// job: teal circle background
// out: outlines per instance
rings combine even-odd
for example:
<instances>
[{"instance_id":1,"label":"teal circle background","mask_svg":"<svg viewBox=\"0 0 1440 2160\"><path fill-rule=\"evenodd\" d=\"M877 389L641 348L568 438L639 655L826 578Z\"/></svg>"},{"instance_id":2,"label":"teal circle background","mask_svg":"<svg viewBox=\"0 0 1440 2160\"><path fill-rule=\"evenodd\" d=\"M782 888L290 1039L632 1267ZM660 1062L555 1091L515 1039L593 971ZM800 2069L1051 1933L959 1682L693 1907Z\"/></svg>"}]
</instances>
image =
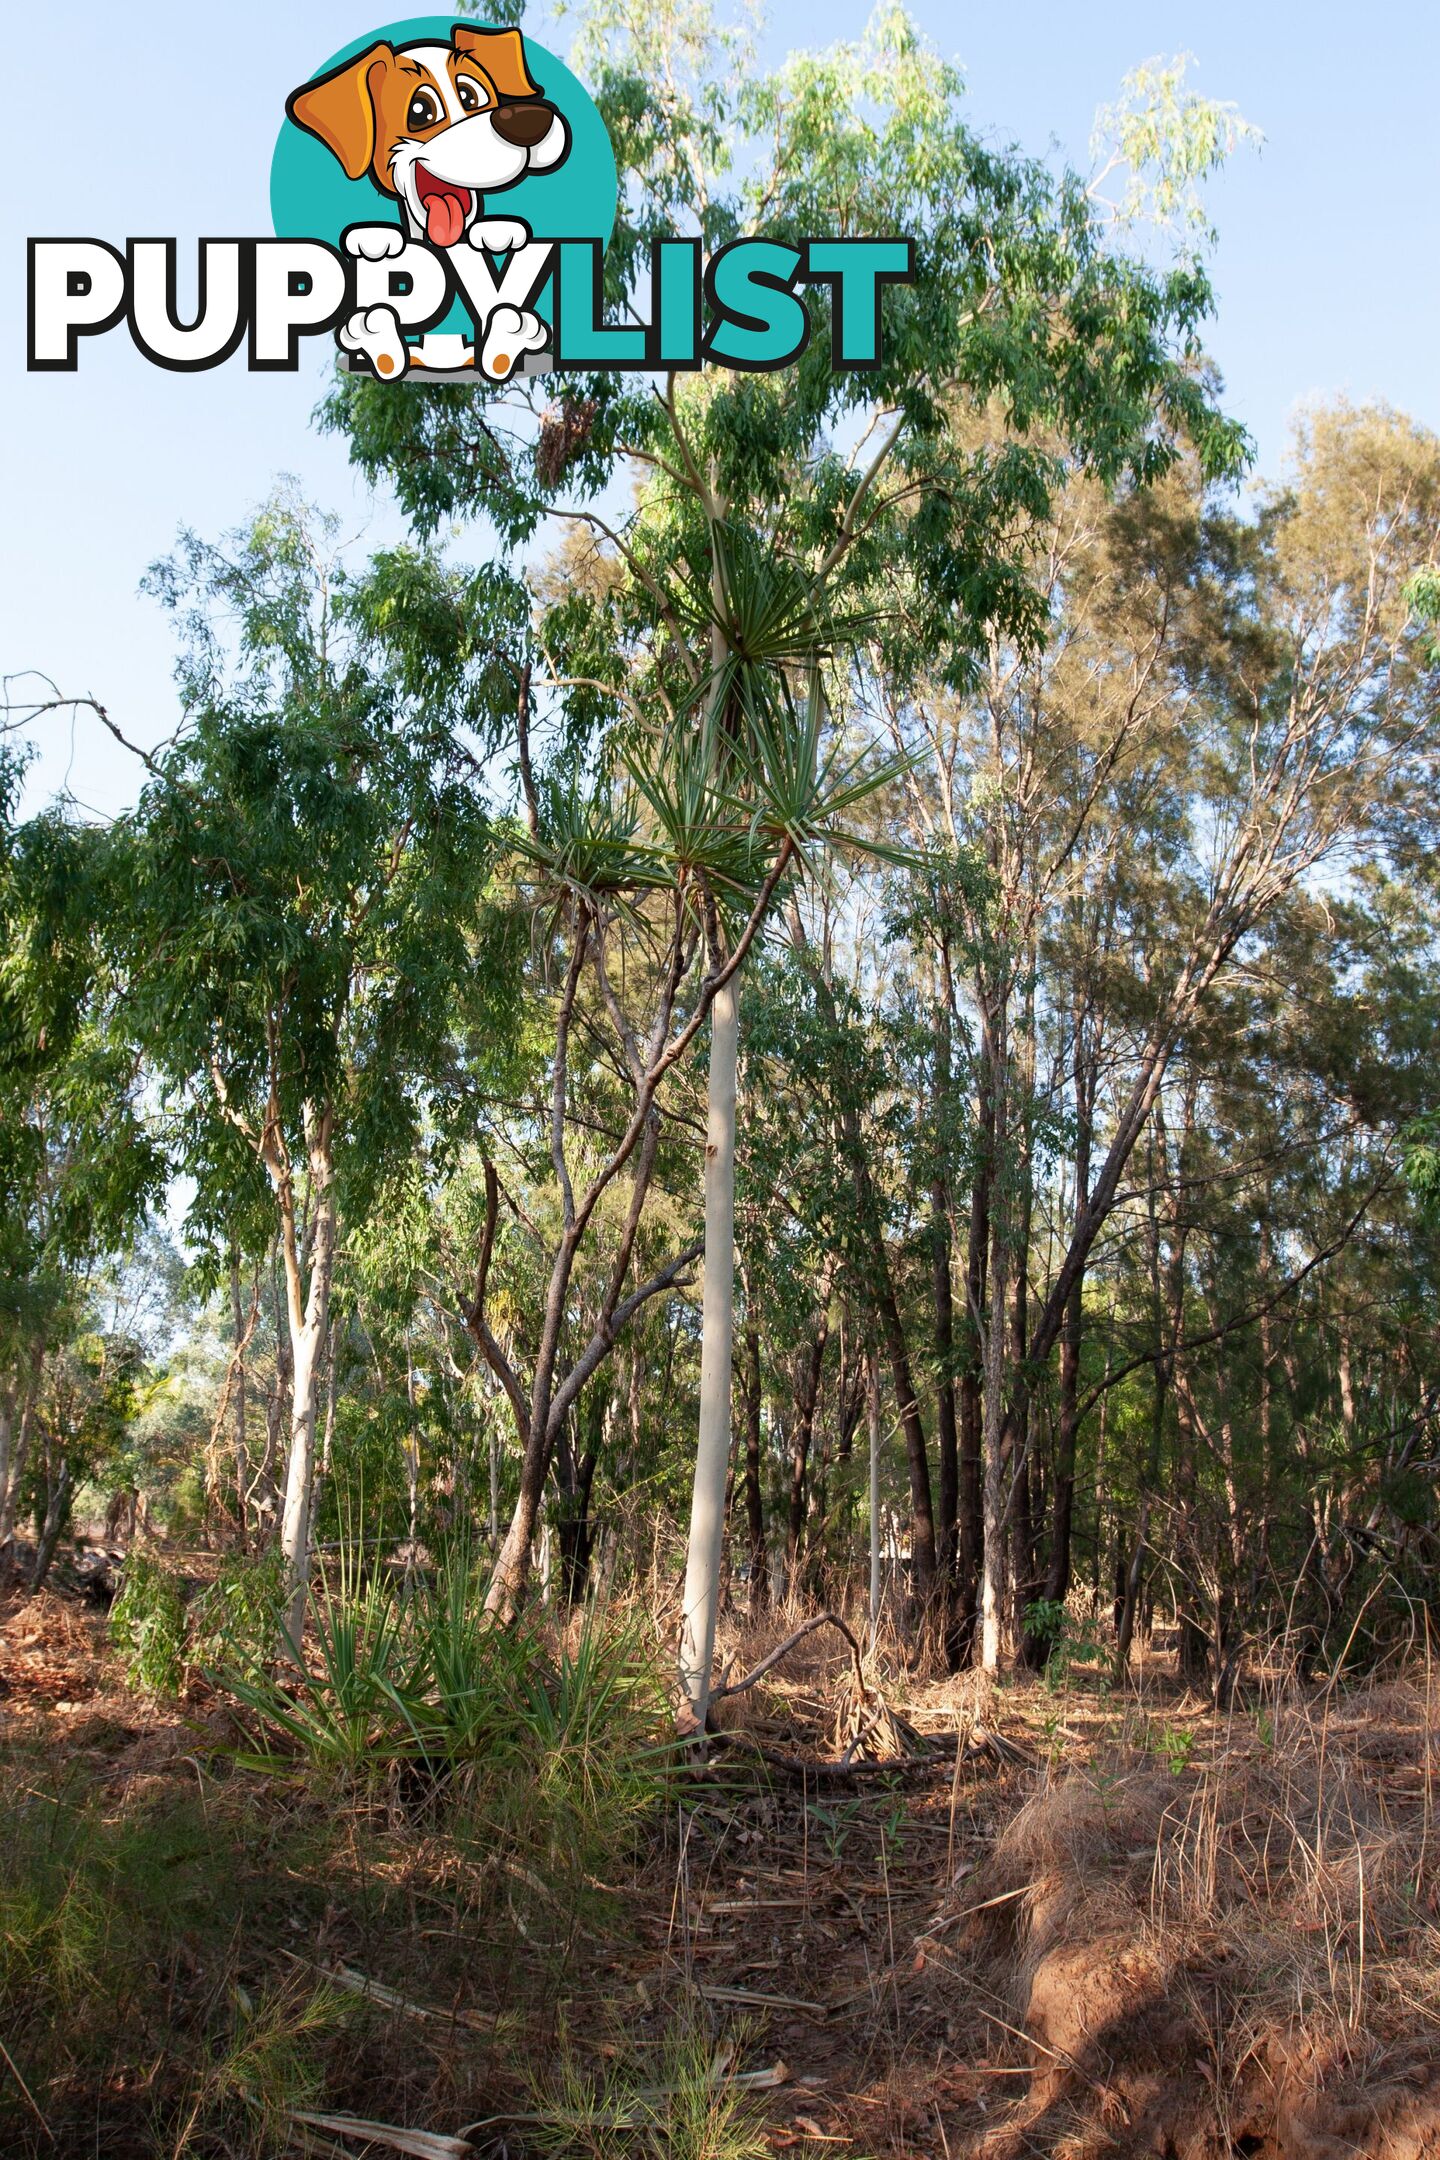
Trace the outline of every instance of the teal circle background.
<instances>
[{"instance_id":1,"label":"teal circle background","mask_svg":"<svg viewBox=\"0 0 1440 2160\"><path fill-rule=\"evenodd\" d=\"M513 186L484 198L487 215L524 218L537 238L597 239L607 246L617 217L618 181L614 155L603 120L588 92L563 61L526 35L525 49L531 76L568 121L572 141L566 161L551 173L528 175ZM318 239L337 246L344 228L359 223L400 223L398 204L378 191L367 176L351 182L331 151L285 116L272 157L270 190L272 220L277 237ZM286 90L286 95L381 41L397 46L422 40L448 44L457 21L470 30L488 27L472 18L427 15L388 23L344 45ZM457 303L440 327L447 330L470 329L470 315ZM537 313L551 319L551 283L538 296Z\"/></svg>"}]
</instances>

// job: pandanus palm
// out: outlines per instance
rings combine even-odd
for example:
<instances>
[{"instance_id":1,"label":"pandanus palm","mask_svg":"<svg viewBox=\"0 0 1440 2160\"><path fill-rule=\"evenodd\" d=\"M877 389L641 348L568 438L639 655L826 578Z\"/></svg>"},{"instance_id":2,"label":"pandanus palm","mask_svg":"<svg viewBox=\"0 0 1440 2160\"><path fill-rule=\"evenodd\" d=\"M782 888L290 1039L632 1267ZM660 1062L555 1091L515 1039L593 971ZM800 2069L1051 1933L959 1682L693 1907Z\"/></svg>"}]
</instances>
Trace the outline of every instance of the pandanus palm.
<instances>
[{"instance_id":1,"label":"pandanus palm","mask_svg":"<svg viewBox=\"0 0 1440 2160\"><path fill-rule=\"evenodd\" d=\"M773 898L790 879L819 875L832 848L874 847L846 822L865 799L896 777L897 765L848 752L831 725L823 678L876 624L874 614L840 610L823 582L732 524L712 526L712 573L707 587L687 587L687 599L710 635L711 667L700 696L699 749L724 807L732 844L743 837L748 878L699 876L711 973L724 976L712 1003L704 1193L705 1237L700 1405L679 1660L680 1685L697 1727L703 1727L708 1706L722 1552L730 1431L734 1261L734 1201L740 954L730 961L737 899L749 909L762 889Z\"/></svg>"}]
</instances>

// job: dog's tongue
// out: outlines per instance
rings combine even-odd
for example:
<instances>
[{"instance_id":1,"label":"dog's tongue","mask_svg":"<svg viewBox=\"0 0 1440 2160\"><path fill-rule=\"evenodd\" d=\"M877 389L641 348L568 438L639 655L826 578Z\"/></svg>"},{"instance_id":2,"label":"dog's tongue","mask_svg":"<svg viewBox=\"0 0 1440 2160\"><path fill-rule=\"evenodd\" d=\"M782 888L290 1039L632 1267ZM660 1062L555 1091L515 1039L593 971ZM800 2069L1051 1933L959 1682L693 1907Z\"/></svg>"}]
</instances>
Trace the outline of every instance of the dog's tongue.
<instances>
[{"instance_id":1,"label":"dog's tongue","mask_svg":"<svg viewBox=\"0 0 1440 2160\"><path fill-rule=\"evenodd\" d=\"M448 248L459 242L464 226L464 203L459 195L448 192L434 192L427 197L425 203L427 239L433 247Z\"/></svg>"}]
</instances>

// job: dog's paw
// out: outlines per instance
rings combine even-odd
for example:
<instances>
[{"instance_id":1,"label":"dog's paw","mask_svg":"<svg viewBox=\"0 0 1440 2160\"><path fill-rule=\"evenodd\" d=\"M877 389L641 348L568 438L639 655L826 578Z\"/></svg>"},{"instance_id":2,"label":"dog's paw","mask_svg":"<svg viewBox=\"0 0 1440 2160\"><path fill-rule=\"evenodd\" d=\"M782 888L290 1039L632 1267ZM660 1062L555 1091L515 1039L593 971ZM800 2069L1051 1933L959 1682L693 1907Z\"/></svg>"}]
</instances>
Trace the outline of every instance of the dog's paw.
<instances>
[{"instance_id":1,"label":"dog's paw","mask_svg":"<svg viewBox=\"0 0 1440 2160\"><path fill-rule=\"evenodd\" d=\"M532 237L531 228L523 220L506 218L480 219L469 229L468 238L471 246L493 254L508 253L528 243Z\"/></svg>"},{"instance_id":2,"label":"dog's paw","mask_svg":"<svg viewBox=\"0 0 1440 2160\"><path fill-rule=\"evenodd\" d=\"M344 233L344 245L349 255L369 261L376 262L402 254L406 244L406 235L399 226L353 226Z\"/></svg>"},{"instance_id":3,"label":"dog's paw","mask_svg":"<svg viewBox=\"0 0 1440 2160\"><path fill-rule=\"evenodd\" d=\"M397 380L406 372L409 356L395 309L384 305L354 312L336 332L340 343L345 349L363 354L379 378L389 381Z\"/></svg>"},{"instance_id":4,"label":"dog's paw","mask_svg":"<svg viewBox=\"0 0 1440 2160\"><path fill-rule=\"evenodd\" d=\"M488 321L481 353L481 367L484 374L493 381L505 381L517 367L524 353L541 348L548 342L548 328L535 314L505 304L495 308Z\"/></svg>"}]
</instances>

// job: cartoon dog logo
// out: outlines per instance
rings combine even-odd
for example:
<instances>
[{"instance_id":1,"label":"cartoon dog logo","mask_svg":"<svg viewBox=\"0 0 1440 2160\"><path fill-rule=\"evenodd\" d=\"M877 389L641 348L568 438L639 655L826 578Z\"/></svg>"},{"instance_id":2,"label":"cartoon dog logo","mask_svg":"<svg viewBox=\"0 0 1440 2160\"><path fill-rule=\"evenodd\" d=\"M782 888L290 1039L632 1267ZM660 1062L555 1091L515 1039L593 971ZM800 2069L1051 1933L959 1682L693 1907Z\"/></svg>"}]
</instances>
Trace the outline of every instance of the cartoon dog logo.
<instances>
[{"instance_id":1,"label":"cartoon dog logo","mask_svg":"<svg viewBox=\"0 0 1440 2160\"><path fill-rule=\"evenodd\" d=\"M571 135L566 120L530 77L521 32L454 25L450 45L423 40L397 47L381 42L293 92L286 102L288 117L330 149L352 181L368 175L379 192L400 205L403 224L350 227L344 241L351 253L376 262L402 253L408 239L444 252L465 244L499 256L530 242L530 227L521 219L486 216L486 198L511 187L529 173L553 171L568 156ZM341 345L364 354L377 374L403 374L415 355L406 345L394 310L380 305L354 313L339 331ZM531 310L503 307L487 322L481 364L485 373L503 380L525 353L545 345L549 331ZM436 362L455 364L455 338L430 339Z\"/></svg>"}]
</instances>

